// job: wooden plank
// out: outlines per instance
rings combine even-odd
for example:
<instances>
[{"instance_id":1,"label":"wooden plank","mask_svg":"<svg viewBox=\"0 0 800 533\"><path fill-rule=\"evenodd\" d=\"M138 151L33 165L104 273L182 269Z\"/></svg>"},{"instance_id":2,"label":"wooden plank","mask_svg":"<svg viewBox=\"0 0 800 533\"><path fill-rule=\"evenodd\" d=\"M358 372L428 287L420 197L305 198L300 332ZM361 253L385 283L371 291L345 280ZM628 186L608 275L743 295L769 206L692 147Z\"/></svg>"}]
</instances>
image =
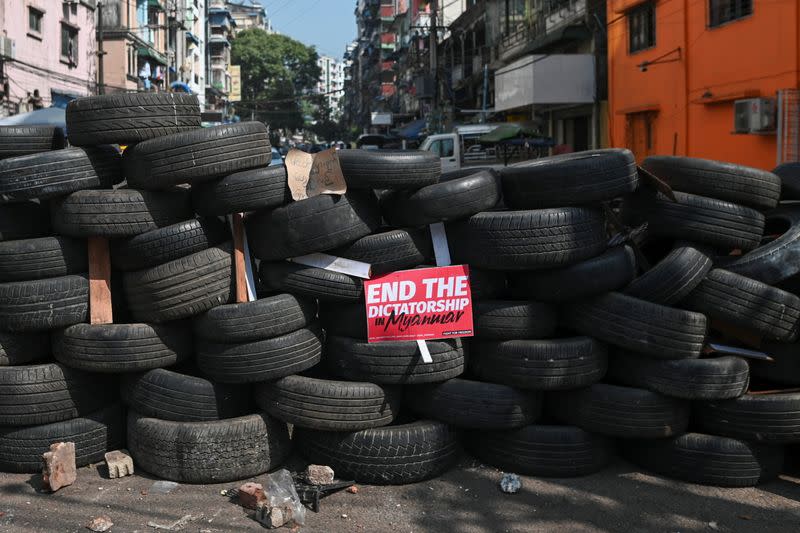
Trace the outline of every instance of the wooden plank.
<instances>
[{"instance_id":1,"label":"wooden plank","mask_svg":"<svg viewBox=\"0 0 800 533\"><path fill-rule=\"evenodd\" d=\"M103 237L88 237L88 244L89 282L90 324L113 324L111 288L111 265L108 239Z\"/></svg>"},{"instance_id":2,"label":"wooden plank","mask_svg":"<svg viewBox=\"0 0 800 533\"><path fill-rule=\"evenodd\" d=\"M236 298L236 303L244 303L249 301L247 286L247 278L244 251L244 236L243 217L242 213L232 214L232 228L234 247L234 265Z\"/></svg>"}]
</instances>

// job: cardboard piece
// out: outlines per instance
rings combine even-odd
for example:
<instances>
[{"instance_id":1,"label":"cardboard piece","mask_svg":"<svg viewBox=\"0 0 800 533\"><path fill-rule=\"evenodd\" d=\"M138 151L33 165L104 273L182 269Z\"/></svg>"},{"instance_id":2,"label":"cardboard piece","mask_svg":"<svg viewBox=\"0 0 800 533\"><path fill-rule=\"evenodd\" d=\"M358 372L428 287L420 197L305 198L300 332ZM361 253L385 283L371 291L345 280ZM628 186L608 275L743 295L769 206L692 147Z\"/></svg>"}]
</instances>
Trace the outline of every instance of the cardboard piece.
<instances>
[{"instance_id":1,"label":"cardboard piece","mask_svg":"<svg viewBox=\"0 0 800 533\"><path fill-rule=\"evenodd\" d=\"M332 148L315 154L307 185L306 192L308 197L315 196L321 194L343 194L347 191L347 187L344 178L335 149Z\"/></svg>"},{"instance_id":2,"label":"cardboard piece","mask_svg":"<svg viewBox=\"0 0 800 533\"><path fill-rule=\"evenodd\" d=\"M288 153L285 160L287 171L287 180L292 197L296 201L322 194L344 194L347 189L335 149L326 150L313 155L293 148Z\"/></svg>"},{"instance_id":3,"label":"cardboard piece","mask_svg":"<svg viewBox=\"0 0 800 533\"><path fill-rule=\"evenodd\" d=\"M449 245L444 224L441 222L430 224L429 227L437 266L448 266L452 264L449 249Z\"/></svg>"},{"instance_id":4,"label":"cardboard piece","mask_svg":"<svg viewBox=\"0 0 800 533\"><path fill-rule=\"evenodd\" d=\"M371 275L371 265L363 262L348 259L322 253L314 253L289 259L292 262L304 265L341 273L364 279L370 279Z\"/></svg>"},{"instance_id":5,"label":"cardboard piece","mask_svg":"<svg viewBox=\"0 0 800 533\"><path fill-rule=\"evenodd\" d=\"M421 356L423 363L432 363L433 361L427 345L425 340L416 340Z\"/></svg>"}]
</instances>

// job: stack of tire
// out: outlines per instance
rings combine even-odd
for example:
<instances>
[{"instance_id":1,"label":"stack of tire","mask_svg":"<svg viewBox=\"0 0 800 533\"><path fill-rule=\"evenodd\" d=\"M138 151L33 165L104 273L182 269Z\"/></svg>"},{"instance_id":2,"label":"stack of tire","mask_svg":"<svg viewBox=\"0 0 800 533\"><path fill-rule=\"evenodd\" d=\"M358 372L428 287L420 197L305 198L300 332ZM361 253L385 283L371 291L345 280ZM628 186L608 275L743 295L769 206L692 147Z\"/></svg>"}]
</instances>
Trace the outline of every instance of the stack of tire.
<instances>
[{"instance_id":1,"label":"stack of tire","mask_svg":"<svg viewBox=\"0 0 800 533\"><path fill-rule=\"evenodd\" d=\"M58 202L75 191L107 187L121 179L120 153L110 146L63 149L63 134L57 127L0 127L0 472L35 472L41 470L41 455L52 442L67 440L75 442L77 466L102 460L103 452L124 444L124 426L115 381L81 368L74 368L53 360L52 336L55 341L63 330L87 320L89 283L86 240L51 223L49 202Z\"/></svg>"},{"instance_id":2,"label":"stack of tire","mask_svg":"<svg viewBox=\"0 0 800 533\"><path fill-rule=\"evenodd\" d=\"M502 194L499 178L492 170L462 171L441 175L437 156L426 152L344 151L338 153L349 192L343 196L319 196L256 212L246 220L252 252L260 259L260 278L264 291L286 292L318 300L325 339L321 366L256 387L256 402L269 413L295 426L294 443L307 460L330 465L342 476L373 483L407 483L438 475L455 462L462 429L465 443L477 453L518 472L558 476L577 475L596 471L609 460L610 440L568 425L533 425L543 411L541 391L578 389L602 379L606 366L606 348L592 338L571 335L558 328L556 305L527 298L513 300L504 271L566 265L601 253L606 249L605 220L597 197L587 201L592 206L550 209L496 210ZM359 278L285 260L317 251L372 264L374 275L431 264L433 254L428 225L445 222L454 261L469 264L476 309L476 339L427 341L433 363L423 363L416 342L367 343L363 283ZM634 190L637 180L632 157L628 151L608 151L590 155L596 171L612 162L614 177L624 176L610 198ZM567 251L549 251L575 236ZM581 459L563 453L563 446L572 449ZM502 447L524 447L509 454Z\"/></svg>"}]
</instances>

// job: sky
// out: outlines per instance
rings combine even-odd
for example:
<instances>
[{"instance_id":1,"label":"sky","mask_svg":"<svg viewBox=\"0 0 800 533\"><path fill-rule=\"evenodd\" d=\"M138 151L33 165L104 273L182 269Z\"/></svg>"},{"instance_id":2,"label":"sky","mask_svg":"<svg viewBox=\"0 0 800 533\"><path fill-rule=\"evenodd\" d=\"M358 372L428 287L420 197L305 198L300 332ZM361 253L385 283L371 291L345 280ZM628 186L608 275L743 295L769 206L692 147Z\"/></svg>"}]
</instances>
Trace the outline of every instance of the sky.
<instances>
[{"instance_id":1,"label":"sky","mask_svg":"<svg viewBox=\"0 0 800 533\"><path fill-rule=\"evenodd\" d=\"M315 45L319 54L341 59L346 45L356 38L356 23L354 13L356 0L260 0L265 7L274 29L308 45Z\"/></svg>"}]
</instances>

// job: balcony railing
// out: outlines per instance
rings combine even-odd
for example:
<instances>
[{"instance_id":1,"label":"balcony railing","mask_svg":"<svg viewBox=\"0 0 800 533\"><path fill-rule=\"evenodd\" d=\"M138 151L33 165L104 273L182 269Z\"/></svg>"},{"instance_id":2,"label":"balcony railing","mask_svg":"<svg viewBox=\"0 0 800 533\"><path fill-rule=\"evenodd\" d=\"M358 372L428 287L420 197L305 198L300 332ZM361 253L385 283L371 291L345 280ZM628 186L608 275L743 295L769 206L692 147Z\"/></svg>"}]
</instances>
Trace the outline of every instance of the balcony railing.
<instances>
[{"instance_id":1,"label":"balcony railing","mask_svg":"<svg viewBox=\"0 0 800 533\"><path fill-rule=\"evenodd\" d=\"M542 9L534 13L529 19L518 24L502 34L497 48L497 54L500 59L506 59L512 57L532 42L566 26L574 25L584 20L587 14L587 0L544 0Z\"/></svg>"}]
</instances>

